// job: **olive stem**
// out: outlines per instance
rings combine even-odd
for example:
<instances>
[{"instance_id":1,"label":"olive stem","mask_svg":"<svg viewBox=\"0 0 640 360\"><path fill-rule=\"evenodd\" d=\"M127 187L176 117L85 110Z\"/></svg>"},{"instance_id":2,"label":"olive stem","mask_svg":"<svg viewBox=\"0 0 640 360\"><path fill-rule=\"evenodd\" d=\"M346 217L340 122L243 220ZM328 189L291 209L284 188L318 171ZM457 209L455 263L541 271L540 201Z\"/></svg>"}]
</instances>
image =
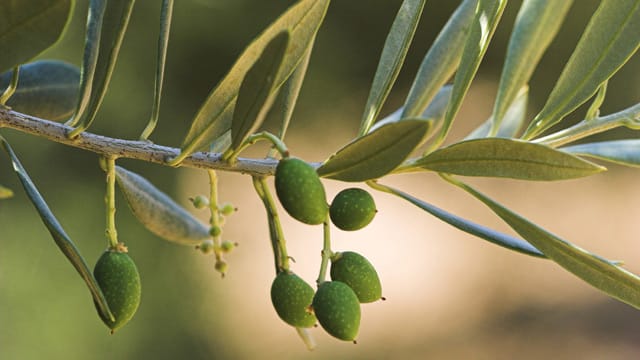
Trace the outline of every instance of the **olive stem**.
<instances>
[{"instance_id":1,"label":"olive stem","mask_svg":"<svg viewBox=\"0 0 640 360\"><path fill-rule=\"evenodd\" d=\"M273 134L266 131L262 131L264 132L257 133L250 136L236 149L230 149L225 152L222 156L222 160L226 161L230 164L234 164L237 160L237 156L248 147L252 145L261 140L265 140L271 142L276 150L280 153L282 157L289 157L289 152L286 146L282 140Z\"/></svg>"},{"instance_id":2,"label":"olive stem","mask_svg":"<svg viewBox=\"0 0 640 360\"><path fill-rule=\"evenodd\" d=\"M218 204L218 179L217 174L215 170L208 170L209 181L210 185L209 205L210 213L210 221L211 229L216 228L221 229L220 218L220 214ZM212 231L212 235L214 247L214 253L217 261L222 260L222 252L220 247L221 239L221 232L217 232L215 236Z\"/></svg>"},{"instance_id":3,"label":"olive stem","mask_svg":"<svg viewBox=\"0 0 640 360\"><path fill-rule=\"evenodd\" d=\"M74 128L64 124L31 116L6 108L0 107L0 128L9 128L54 142L89 151L104 156L115 156L119 158L134 159L166 166L172 166L169 160L180 155L181 149L154 144L148 141L128 140L104 136L85 131L73 139L66 137ZM247 174L259 176L273 176L278 160L268 159L238 158L236 163L232 164L221 160L221 153L209 152L196 152L187 156L180 162L178 166L205 169L213 169Z\"/></svg>"},{"instance_id":4,"label":"olive stem","mask_svg":"<svg viewBox=\"0 0 640 360\"><path fill-rule=\"evenodd\" d=\"M640 103L616 113L592 119L586 119L572 126L546 136L533 140L532 142L546 145L552 147L558 147L592 135L623 126L635 130L640 129Z\"/></svg>"},{"instance_id":5,"label":"olive stem","mask_svg":"<svg viewBox=\"0 0 640 360\"><path fill-rule=\"evenodd\" d=\"M316 346L316 343L312 335L307 328L302 328L296 327L295 329L309 351L314 350Z\"/></svg>"},{"instance_id":6,"label":"olive stem","mask_svg":"<svg viewBox=\"0 0 640 360\"><path fill-rule=\"evenodd\" d=\"M331 249L330 230L330 221L328 213L323 225L323 247L321 253L321 263L318 277L316 281L318 287L319 286L326 281L326 275L330 259L333 254Z\"/></svg>"},{"instance_id":7,"label":"olive stem","mask_svg":"<svg viewBox=\"0 0 640 360\"><path fill-rule=\"evenodd\" d=\"M6 103L15 92L17 88L18 83L20 66L17 66L13 68L12 76L10 80L10 82L8 86L0 96L0 106L5 106Z\"/></svg>"},{"instance_id":8,"label":"olive stem","mask_svg":"<svg viewBox=\"0 0 640 360\"><path fill-rule=\"evenodd\" d=\"M106 210L106 229L105 233L108 240L109 248L115 250L118 246L117 232L115 224L115 215L116 211L115 202L115 185L116 181L115 162L116 157L107 157L103 159L104 169L106 173L106 178L107 186L105 198Z\"/></svg>"},{"instance_id":9,"label":"olive stem","mask_svg":"<svg viewBox=\"0 0 640 360\"><path fill-rule=\"evenodd\" d=\"M286 242L275 203L267 185L265 177L253 176L252 178L255 190L263 202L267 215L269 227L269 232L274 256L274 260L276 269L276 273L289 270L289 258L286 246Z\"/></svg>"}]
</instances>

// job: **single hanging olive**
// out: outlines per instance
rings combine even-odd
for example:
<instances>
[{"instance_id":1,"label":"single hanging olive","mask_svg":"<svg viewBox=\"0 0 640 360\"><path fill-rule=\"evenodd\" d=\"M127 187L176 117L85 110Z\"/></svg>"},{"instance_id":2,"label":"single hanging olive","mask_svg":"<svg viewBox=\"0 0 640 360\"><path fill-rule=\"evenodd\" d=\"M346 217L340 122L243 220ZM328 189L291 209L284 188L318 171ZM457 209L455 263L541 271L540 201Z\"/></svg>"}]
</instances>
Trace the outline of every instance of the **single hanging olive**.
<instances>
[{"instance_id":1,"label":"single hanging olive","mask_svg":"<svg viewBox=\"0 0 640 360\"><path fill-rule=\"evenodd\" d=\"M331 335L339 339L347 341L354 341L358 333L361 315L358 298L352 289L345 283L338 281L326 281L320 285L313 299L312 306L314 312L321 326Z\"/></svg>"},{"instance_id":2,"label":"single hanging olive","mask_svg":"<svg viewBox=\"0 0 640 360\"><path fill-rule=\"evenodd\" d=\"M102 291L109 307L114 315L115 321L102 317L103 322L110 328L112 333L127 323L134 315L139 305L141 296L141 286L140 277L136 265L127 253L126 247L120 242L117 249L109 249L104 252L98 260L94 269L94 276Z\"/></svg>"},{"instance_id":3,"label":"single hanging olive","mask_svg":"<svg viewBox=\"0 0 640 360\"><path fill-rule=\"evenodd\" d=\"M314 291L312 287L302 279L293 273L287 272L282 272L277 275L272 284L271 289L271 297L272 303L279 317L288 324L300 328L306 328L314 326L316 322L316 318L309 308L313 299Z\"/></svg>"},{"instance_id":4,"label":"single hanging olive","mask_svg":"<svg viewBox=\"0 0 640 360\"><path fill-rule=\"evenodd\" d=\"M296 158L284 158L277 164L275 175L275 184L277 196L285 210L295 219L306 224L315 225L323 223L327 215L328 207L324 188L314 168L304 161Z\"/></svg>"},{"instance_id":5,"label":"single hanging olive","mask_svg":"<svg viewBox=\"0 0 640 360\"><path fill-rule=\"evenodd\" d=\"M330 207L330 217L332 222L340 229L350 231L358 230L369 224L373 219L377 211L373 197L365 190L357 188L350 188L342 191L336 195Z\"/></svg>"},{"instance_id":6,"label":"single hanging olive","mask_svg":"<svg viewBox=\"0 0 640 360\"><path fill-rule=\"evenodd\" d=\"M352 288L361 303L367 303L376 301L381 299L381 284L377 272L371 263L364 257L357 253L348 251L335 253L331 258L331 264L330 275L332 280L344 282Z\"/></svg>"}]
</instances>

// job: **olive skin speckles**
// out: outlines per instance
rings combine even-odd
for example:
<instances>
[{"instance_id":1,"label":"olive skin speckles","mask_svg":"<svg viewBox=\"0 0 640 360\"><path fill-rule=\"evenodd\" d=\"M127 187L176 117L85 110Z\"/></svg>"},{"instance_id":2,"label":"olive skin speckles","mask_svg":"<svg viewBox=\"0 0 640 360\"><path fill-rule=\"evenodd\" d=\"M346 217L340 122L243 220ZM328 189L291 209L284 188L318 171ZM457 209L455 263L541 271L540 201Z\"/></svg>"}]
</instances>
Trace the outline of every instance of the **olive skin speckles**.
<instances>
[{"instance_id":1,"label":"olive skin speckles","mask_svg":"<svg viewBox=\"0 0 640 360\"><path fill-rule=\"evenodd\" d=\"M284 158L277 164L275 175L275 184L277 196L287 213L297 220L310 225L315 225L323 223L327 217L328 209L324 187L321 182L314 168L304 161L296 158Z\"/></svg>"},{"instance_id":2,"label":"olive skin speckles","mask_svg":"<svg viewBox=\"0 0 640 360\"><path fill-rule=\"evenodd\" d=\"M140 303L141 295L141 286L140 277L136 265L127 253L111 249L104 252L97 262L94 268L94 275L106 299L110 309L114 316L115 321L101 317L104 323L110 328L112 333L127 323L134 315Z\"/></svg>"},{"instance_id":3,"label":"olive skin speckles","mask_svg":"<svg viewBox=\"0 0 640 360\"><path fill-rule=\"evenodd\" d=\"M373 197L365 190L357 188L349 188L342 191L335 196L330 207L330 218L334 225L343 230L352 231L361 229L370 223L373 219L377 211Z\"/></svg>"},{"instance_id":4,"label":"olive skin speckles","mask_svg":"<svg viewBox=\"0 0 640 360\"><path fill-rule=\"evenodd\" d=\"M366 258L359 254L354 252L347 251L345 252L338 252L331 257L331 264L330 275L332 280L344 282L352 288L361 303L368 303L376 301L382 298L382 292L381 285L378 274L373 266Z\"/></svg>"},{"instance_id":5,"label":"olive skin speckles","mask_svg":"<svg viewBox=\"0 0 640 360\"><path fill-rule=\"evenodd\" d=\"M271 297L272 303L279 317L288 324L300 328L306 328L314 326L316 322L316 318L313 313L309 310L314 294L313 288L302 279L293 273L286 272L282 272L277 275L272 284L271 289Z\"/></svg>"},{"instance_id":6,"label":"olive skin speckles","mask_svg":"<svg viewBox=\"0 0 640 360\"><path fill-rule=\"evenodd\" d=\"M361 315L360 304L356 295L348 285L339 281L329 281L321 283L313 299L312 308L320 324L327 333L339 339L346 341L354 341L358 333L359 329Z\"/></svg>"}]
</instances>

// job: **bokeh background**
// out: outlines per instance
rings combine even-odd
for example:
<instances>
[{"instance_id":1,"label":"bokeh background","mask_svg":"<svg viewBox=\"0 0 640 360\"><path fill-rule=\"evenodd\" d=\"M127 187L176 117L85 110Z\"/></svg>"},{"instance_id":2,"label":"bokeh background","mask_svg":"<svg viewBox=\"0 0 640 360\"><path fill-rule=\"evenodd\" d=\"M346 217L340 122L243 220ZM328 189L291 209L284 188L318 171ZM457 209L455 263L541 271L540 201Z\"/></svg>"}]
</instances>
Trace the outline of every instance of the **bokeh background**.
<instances>
[{"instance_id":1,"label":"bokeh background","mask_svg":"<svg viewBox=\"0 0 640 360\"><path fill-rule=\"evenodd\" d=\"M17 190L14 198L0 202L0 359L441 359L631 359L640 357L640 312L606 296L550 262L513 253L456 230L407 203L385 194L375 194L380 212L372 224L359 233L333 232L335 250L354 250L366 255L379 271L387 301L364 305L357 346L328 337L321 329L311 330L319 346L312 352L307 351L293 329L279 320L269 301L269 286L274 276L265 213L247 175L220 174L221 201L230 201L240 209L226 224L223 237L241 244L228 258L230 269L224 280L213 270L214 258L159 239L137 223L120 195L117 217L119 235L139 267L143 283L143 301L133 321L112 336L99 319L84 284L54 244L19 185L5 156L0 158L0 183ZM293 153L310 161L321 161L355 135L387 31L402 1L398 0L334 1L321 28L287 141ZM244 1L186 0L176 1L160 123L152 138L157 143L178 147L200 103L225 74L246 44L294 1ZM610 165L610 172L585 179L548 183L470 178L472 184L555 233L607 258L624 260L628 269L640 274L639 171ZM9 130L3 130L48 202L91 265L105 248L103 195L104 179L95 155ZM110 90L91 132L117 137L136 138L145 125L151 108L159 11L158 1L138 1ZM465 135L489 116L508 39L520 1L511 1L450 136L454 140ZM571 13L538 68L531 83L530 116L540 109L598 1L575 1ZM500 230L510 231L476 200L429 174L392 176L384 180L438 206ZM428 1L409 56L382 114L389 113L402 104L423 56L458 1ZM187 207L190 196L207 193L207 178L203 171L167 168L123 159L120 164L144 175ZM283 223L296 272L311 283L317 277L322 227L303 226L283 215ZM640 100L640 58L636 55L611 81L602 113L615 112ZM43 56L80 64L86 4L80 1L66 37ZM329 198L348 184L325 180ZM247 156L263 156L265 147L248 150ZM586 109L580 109L565 124L578 120ZM605 136L620 137L630 134L617 130ZM207 213L194 211L204 221Z\"/></svg>"}]
</instances>

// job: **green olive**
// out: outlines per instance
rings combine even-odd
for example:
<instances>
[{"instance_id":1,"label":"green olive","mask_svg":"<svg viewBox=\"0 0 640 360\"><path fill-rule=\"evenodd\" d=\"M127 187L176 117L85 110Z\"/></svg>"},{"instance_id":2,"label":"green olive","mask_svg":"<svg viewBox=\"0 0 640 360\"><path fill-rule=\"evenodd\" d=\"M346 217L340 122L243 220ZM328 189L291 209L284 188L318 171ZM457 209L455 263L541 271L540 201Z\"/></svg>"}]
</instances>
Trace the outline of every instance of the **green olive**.
<instances>
[{"instance_id":1,"label":"green olive","mask_svg":"<svg viewBox=\"0 0 640 360\"><path fill-rule=\"evenodd\" d=\"M352 289L345 283L338 281L328 281L322 283L319 287L313 299L312 308L321 326L331 335L339 339L347 341L354 341L358 333L361 315L358 298Z\"/></svg>"},{"instance_id":2,"label":"green olive","mask_svg":"<svg viewBox=\"0 0 640 360\"><path fill-rule=\"evenodd\" d=\"M340 229L349 231L358 230L369 224L375 216L377 209L373 197L365 190L357 188L350 188L342 191L335 196L330 207L330 217L332 222Z\"/></svg>"},{"instance_id":3,"label":"green olive","mask_svg":"<svg viewBox=\"0 0 640 360\"><path fill-rule=\"evenodd\" d=\"M141 296L141 286L140 277L135 264L126 252L121 252L114 249L109 249L103 253L97 262L94 269L94 276L102 291L109 307L114 316L115 321L102 317L103 322L110 328L112 333L127 323L134 315L139 305Z\"/></svg>"},{"instance_id":4,"label":"green olive","mask_svg":"<svg viewBox=\"0 0 640 360\"><path fill-rule=\"evenodd\" d=\"M296 158L284 158L277 164L275 175L275 185L277 195L283 207L293 218L306 224L315 225L323 223L326 218L328 207L324 188L314 168L304 161Z\"/></svg>"},{"instance_id":5,"label":"green olive","mask_svg":"<svg viewBox=\"0 0 640 360\"><path fill-rule=\"evenodd\" d=\"M314 289L302 279L293 273L287 272L282 272L277 275L272 284L271 289L271 298L274 308L281 319L291 326L302 328L306 328L314 326L316 322L316 318L309 309L314 295Z\"/></svg>"},{"instance_id":6,"label":"green olive","mask_svg":"<svg viewBox=\"0 0 640 360\"><path fill-rule=\"evenodd\" d=\"M332 280L344 282L352 288L361 303L367 303L376 301L380 299L382 294L381 285L377 272L371 263L364 257L357 253L348 251L336 253L331 259L331 264L330 275Z\"/></svg>"}]
</instances>

